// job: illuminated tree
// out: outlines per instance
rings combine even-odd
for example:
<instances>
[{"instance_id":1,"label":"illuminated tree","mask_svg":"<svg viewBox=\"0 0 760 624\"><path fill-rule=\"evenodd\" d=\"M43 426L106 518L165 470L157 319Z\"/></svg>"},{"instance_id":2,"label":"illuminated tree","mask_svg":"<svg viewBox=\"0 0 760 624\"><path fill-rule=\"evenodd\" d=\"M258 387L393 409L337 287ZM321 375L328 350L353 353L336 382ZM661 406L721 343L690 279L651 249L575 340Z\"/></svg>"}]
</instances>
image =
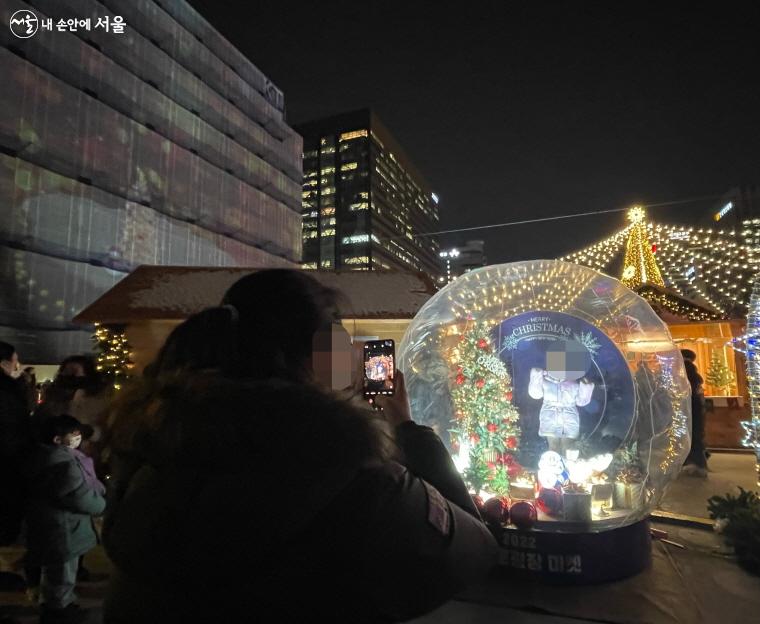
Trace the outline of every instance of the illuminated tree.
<instances>
[{"instance_id":1,"label":"illuminated tree","mask_svg":"<svg viewBox=\"0 0 760 624\"><path fill-rule=\"evenodd\" d=\"M661 286L665 286L662 276L654 256L653 250L647 235L644 209L635 206L629 213L628 217L632 224L628 234L623 268L622 281L628 287L634 289L644 284L651 283Z\"/></svg>"},{"instance_id":2,"label":"illuminated tree","mask_svg":"<svg viewBox=\"0 0 760 624\"><path fill-rule=\"evenodd\" d=\"M455 346L449 350L448 357L454 376L452 398L455 409L456 422L452 434L452 439L457 455L455 461L469 487L476 492L484 490L492 494L504 496L508 494L511 480L521 472L521 468L515 456L519 443L519 416L512 402L511 379L504 364L494 352L490 325L480 322L468 321Z\"/></svg>"},{"instance_id":3,"label":"illuminated tree","mask_svg":"<svg viewBox=\"0 0 760 624\"><path fill-rule=\"evenodd\" d=\"M95 343L96 359L96 369L112 384L115 389L120 389L122 381L128 378L133 364L130 359L130 347L124 333L96 324L96 330L92 338Z\"/></svg>"}]
</instances>

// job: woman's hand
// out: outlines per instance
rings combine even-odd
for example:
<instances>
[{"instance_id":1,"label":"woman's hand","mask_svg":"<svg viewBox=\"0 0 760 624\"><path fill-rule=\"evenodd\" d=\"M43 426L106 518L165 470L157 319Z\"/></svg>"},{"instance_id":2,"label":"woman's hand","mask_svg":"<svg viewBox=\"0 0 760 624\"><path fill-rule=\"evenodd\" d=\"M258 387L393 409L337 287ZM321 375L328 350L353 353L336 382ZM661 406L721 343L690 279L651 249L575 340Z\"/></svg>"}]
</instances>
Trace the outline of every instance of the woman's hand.
<instances>
[{"instance_id":1,"label":"woman's hand","mask_svg":"<svg viewBox=\"0 0 760 624\"><path fill-rule=\"evenodd\" d=\"M406 390L404 377L402 371L396 370L394 377L394 382L395 390L393 396L378 395L375 399L377 405L383 409L383 415L385 419L391 426L395 427L401 424L412 420L408 396Z\"/></svg>"}]
</instances>

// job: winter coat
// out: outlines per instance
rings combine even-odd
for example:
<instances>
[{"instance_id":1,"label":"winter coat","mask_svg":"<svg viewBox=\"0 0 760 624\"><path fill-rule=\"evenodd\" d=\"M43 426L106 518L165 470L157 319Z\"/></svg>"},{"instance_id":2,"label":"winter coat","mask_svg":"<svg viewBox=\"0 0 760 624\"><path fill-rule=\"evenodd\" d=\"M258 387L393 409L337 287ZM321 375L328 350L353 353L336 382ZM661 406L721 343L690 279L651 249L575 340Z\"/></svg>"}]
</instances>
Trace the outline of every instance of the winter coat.
<instances>
[{"instance_id":1,"label":"winter coat","mask_svg":"<svg viewBox=\"0 0 760 624\"><path fill-rule=\"evenodd\" d=\"M14 542L20 531L24 508L25 492L22 465L32 446L32 437L29 412L26 400L26 392L23 382L12 378L0 370L0 545L6 545Z\"/></svg>"},{"instance_id":2,"label":"winter coat","mask_svg":"<svg viewBox=\"0 0 760 624\"><path fill-rule=\"evenodd\" d=\"M594 384L589 382L562 380L552 377L548 372L541 369L532 369L530 374L529 391L531 398L538 400L543 399L540 414L539 436L576 439L580 436L580 416L578 408L589 404L593 393Z\"/></svg>"},{"instance_id":3,"label":"winter coat","mask_svg":"<svg viewBox=\"0 0 760 624\"><path fill-rule=\"evenodd\" d=\"M104 609L104 622L138 624L148 622L388 622L409 619L437 607L469 582L482 578L496 561L496 543L480 519L442 444L432 430L409 423L400 428L400 440L408 454L407 462L429 476L430 484L385 454L390 437L372 414L311 387L282 381L236 382L207 379L157 389L156 398L134 416L145 421L133 428L129 443L118 448L121 433L118 424L114 428L113 496L104 526L104 545L116 567Z\"/></svg>"},{"instance_id":4,"label":"winter coat","mask_svg":"<svg viewBox=\"0 0 760 624\"><path fill-rule=\"evenodd\" d=\"M97 539L92 520L93 516L103 514L106 500L102 494L88 485L82 469L72 449L64 446L40 445L30 461L28 470L29 488L26 519L27 529L27 564L32 565L42 565L66 562L84 554L96 545Z\"/></svg>"}]
</instances>

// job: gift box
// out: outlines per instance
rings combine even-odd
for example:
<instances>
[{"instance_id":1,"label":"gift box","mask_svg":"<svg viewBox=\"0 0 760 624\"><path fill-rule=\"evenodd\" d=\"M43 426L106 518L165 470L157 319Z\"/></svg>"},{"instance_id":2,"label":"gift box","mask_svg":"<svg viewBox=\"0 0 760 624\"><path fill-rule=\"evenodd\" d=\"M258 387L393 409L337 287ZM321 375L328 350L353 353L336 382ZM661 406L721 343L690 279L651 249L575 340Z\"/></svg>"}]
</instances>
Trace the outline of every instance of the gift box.
<instances>
[{"instance_id":1,"label":"gift box","mask_svg":"<svg viewBox=\"0 0 760 624\"><path fill-rule=\"evenodd\" d=\"M592 496L594 503L602 506L611 507L613 502L614 490L614 483L599 483L592 485Z\"/></svg>"},{"instance_id":2,"label":"gift box","mask_svg":"<svg viewBox=\"0 0 760 624\"><path fill-rule=\"evenodd\" d=\"M592 518L592 495L590 492L576 491L565 491L562 496L564 520L570 522L591 522Z\"/></svg>"},{"instance_id":3,"label":"gift box","mask_svg":"<svg viewBox=\"0 0 760 624\"><path fill-rule=\"evenodd\" d=\"M637 483L615 482L613 493L613 505L615 509L633 509L639 506L643 491L643 483Z\"/></svg>"},{"instance_id":4,"label":"gift box","mask_svg":"<svg viewBox=\"0 0 760 624\"><path fill-rule=\"evenodd\" d=\"M529 483L514 482L510 484L509 495L512 500L524 500L533 501L535 497L535 484Z\"/></svg>"}]
</instances>

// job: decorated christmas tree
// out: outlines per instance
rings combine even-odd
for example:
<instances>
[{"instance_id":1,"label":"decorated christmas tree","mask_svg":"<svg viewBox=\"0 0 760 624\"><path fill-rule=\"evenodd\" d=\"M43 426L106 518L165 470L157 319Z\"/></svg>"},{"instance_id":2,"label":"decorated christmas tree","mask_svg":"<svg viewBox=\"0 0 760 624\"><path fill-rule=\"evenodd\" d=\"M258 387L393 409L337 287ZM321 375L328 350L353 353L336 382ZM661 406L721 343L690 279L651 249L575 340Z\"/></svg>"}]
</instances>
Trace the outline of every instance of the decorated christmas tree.
<instances>
[{"instance_id":1,"label":"decorated christmas tree","mask_svg":"<svg viewBox=\"0 0 760 624\"><path fill-rule=\"evenodd\" d=\"M728 367L725 360L725 356L718 351L713 351L712 357L710 363L706 376L706 383L721 391L727 392L729 386L735 382L735 377Z\"/></svg>"},{"instance_id":2,"label":"decorated christmas tree","mask_svg":"<svg viewBox=\"0 0 760 624\"><path fill-rule=\"evenodd\" d=\"M512 402L511 378L504 364L495 353L490 325L470 320L458 338L457 344L448 351L448 358L454 378L452 394L456 420L452 433L452 441L457 454L455 461L469 487L477 493L483 490L495 495L506 496L509 492L510 483L522 470L515 456L519 443L519 416Z\"/></svg>"},{"instance_id":3,"label":"decorated christmas tree","mask_svg":"<svg viewBox=\"0 0 760 624\"><path fill-rule=\"evenodd\" d=\"M130 359L130 347L124 334L96 323L96 330L92 338L95 344L96 358L96 368L99 373L112 384L115 389L120 389L122 383L129 375L133 364Z\"/></svg>"}]
</instances>

